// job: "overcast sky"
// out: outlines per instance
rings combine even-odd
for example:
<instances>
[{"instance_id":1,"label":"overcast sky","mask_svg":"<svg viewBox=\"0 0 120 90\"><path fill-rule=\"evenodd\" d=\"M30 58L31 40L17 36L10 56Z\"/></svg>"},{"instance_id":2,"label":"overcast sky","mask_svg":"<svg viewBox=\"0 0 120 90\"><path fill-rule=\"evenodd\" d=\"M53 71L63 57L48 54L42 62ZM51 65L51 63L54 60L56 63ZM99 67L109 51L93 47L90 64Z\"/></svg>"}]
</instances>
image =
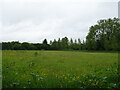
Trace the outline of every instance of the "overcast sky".
<instances>
[{"instance_id":1,"label":"overcast sky","mask_svg":"<svg viewBox=\"0 0 120 90\"><path fill-rule=\"evenodd\" d=\"M54 0L5 0L0 2L0 34L0 42L5 41L14 41L38 43L43 41L46 37L47 41L60 38L67 36L69 38L78 39L79 37L82 41L86 36L89 31L89 27L96 24L98 20L103 19L118 17L118 1L120 0L106 0L106 3L102 0Z\"/></svg>"}]
</instances>

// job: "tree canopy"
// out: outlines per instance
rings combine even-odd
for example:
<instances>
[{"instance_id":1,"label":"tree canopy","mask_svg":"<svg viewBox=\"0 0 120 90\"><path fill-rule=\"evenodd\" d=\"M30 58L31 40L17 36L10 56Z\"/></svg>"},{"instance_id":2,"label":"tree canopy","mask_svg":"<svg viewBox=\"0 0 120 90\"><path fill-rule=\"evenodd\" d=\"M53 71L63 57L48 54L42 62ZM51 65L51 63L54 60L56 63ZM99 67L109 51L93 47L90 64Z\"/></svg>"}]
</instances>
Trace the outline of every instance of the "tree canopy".
<instances>
[{"instance_id":1,"label":"tree canopy","mask_svg":"<svg viewBox=\"0 0 120 90\"><path fill-rule=\"evenodd\" d=\"M108 20L104 19L97 22L99 23L95 25L90 27L89 33L88 34L86 38L86 43L88 51L89 50L120 50L120 45L119 47L120 43L120 26L119 19L115 18L111 19L106 19Z\"/></svg>"}]
</instances>

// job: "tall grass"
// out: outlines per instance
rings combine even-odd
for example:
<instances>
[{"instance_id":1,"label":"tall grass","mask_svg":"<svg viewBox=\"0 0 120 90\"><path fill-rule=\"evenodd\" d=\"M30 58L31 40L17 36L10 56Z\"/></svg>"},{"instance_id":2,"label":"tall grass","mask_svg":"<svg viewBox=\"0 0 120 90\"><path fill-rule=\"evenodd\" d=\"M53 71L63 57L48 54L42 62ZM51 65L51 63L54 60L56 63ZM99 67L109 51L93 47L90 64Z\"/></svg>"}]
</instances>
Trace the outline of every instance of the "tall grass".
<instances>
[{"instance_id":1,"label":"tall grass","mask_svg":"<svg viewBox=\"0 0 120 90\"><path fill-rule=\"evenodd\" d=\"M116 53L106 53L100 52L102 53L92 52L81 52L63 51L3 51L3 66L2 64L3 70L3 88L118 88L119 86L117 70L118 66L118 54Z\"/></svg>"}]
</instances>

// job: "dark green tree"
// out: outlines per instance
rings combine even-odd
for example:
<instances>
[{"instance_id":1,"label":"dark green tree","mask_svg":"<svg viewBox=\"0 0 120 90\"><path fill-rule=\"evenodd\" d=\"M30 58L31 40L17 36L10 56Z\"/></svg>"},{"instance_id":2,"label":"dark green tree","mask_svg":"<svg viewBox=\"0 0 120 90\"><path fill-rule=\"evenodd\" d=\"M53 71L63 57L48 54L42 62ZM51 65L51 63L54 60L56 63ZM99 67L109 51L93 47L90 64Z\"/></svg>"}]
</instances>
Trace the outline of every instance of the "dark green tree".
<instances>
[{"instance_id":1,"label":"dark green tree","mask_svg":"<svg viewBox=\"0 0 120 90\"><path fill-rule=\"evenodd\" d=\"M47 45L48 43L47 44L47 39L45 39L42 41L44 42L42 43Z\"/></svg>"},{"instance_id":2,"label":"dark green tree","mask_svg":"<svg viewBox=\"0 0 120 90\"><path fill-rule=\"evenodd\" d=\"M119 20L118 18L114 18L112 19L107 19L99 20L97 25L91 26L88 34L86 38L86 43L88 51L89 50L120 50L119 45L120 45L119 41L120 43L120 36L119 38L120 34L120 25Z\"/></svg>"},{"instance_id":3,"label":"dark green tree","mask_svg":"<svg viewBox=\"0 0 120 90\"><path fill-rule=\"evenodd\" d=\"M60 47L64 50L67 50L69 47L69 41L67 37L63 37L65 38L62 38L61 43L62 46Z\"/></svg>"}]
</instances>

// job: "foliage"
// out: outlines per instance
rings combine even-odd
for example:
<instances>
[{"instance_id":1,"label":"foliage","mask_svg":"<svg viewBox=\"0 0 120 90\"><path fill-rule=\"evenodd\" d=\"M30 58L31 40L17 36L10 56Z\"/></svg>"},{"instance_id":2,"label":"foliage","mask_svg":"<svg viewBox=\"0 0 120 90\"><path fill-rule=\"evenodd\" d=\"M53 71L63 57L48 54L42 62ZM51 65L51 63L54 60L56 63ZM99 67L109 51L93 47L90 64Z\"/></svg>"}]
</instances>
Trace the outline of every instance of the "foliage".
<instances>
[{"instance_id":1,"label":"foliage","mask_svg":"<svg viewBox=\"0 0 120 90\"><path fill-rule=\"evenodd\" d=\"M90 27L90 30L86 38L86 42L88 50L117 50L115 51L120 50L120 36L119 38L120 34L120 26L119 19L115 18L112 19L109 19L105 20L105 19L98 21L98 24Z\"/></svg>"},{"instance_id":2,"label":"foliage","mask_svg":"<svg viewBox=\"0 0 120 90\"><path fill-rule=\"evenodd\" d=\"M58 41L56 40L52 41L54 42L51 41L49 45L47 42L47 39L43 40L43 43L42 44L38 43L35 44L34 42L34 44L32 43L25 42L21 43L17 41L9 42L3 42L2 45L2 47L3 45L2 50L80 50L81 48L80 38L79 40L78 38L78 43L74 42L71 43L67 37L65 37L61 39L59 37Z\"/></svg>"}]
</instances>

